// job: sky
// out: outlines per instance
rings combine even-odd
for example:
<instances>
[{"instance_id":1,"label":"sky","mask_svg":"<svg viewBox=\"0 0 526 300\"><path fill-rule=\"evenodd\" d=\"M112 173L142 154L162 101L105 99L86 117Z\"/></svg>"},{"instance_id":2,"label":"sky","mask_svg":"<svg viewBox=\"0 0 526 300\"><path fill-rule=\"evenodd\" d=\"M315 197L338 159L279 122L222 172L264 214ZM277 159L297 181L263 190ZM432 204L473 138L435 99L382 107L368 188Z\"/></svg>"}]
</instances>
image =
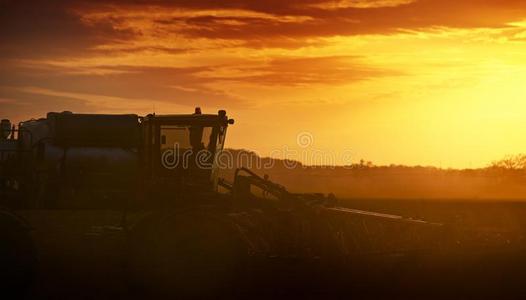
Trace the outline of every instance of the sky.
<instances>
[{"instance_id":1,"label":"sky","mask_svg":"<svg viewBox=\"0 0 526 300\"><path fill-rule=\"evenodd\" d=\"M0 117L18 121L45 116L46 112L66 110L85 113L192 113L196 105L206 114L224 108L237 123L228 130L227 147L250 149L262 155L298 159L308 164L330 164L345 164L363 159L379 164L429 165L458 168L483 167L507 154L526 153L526 2L517 0L318 0L215 1L209 0L167 1L102 1L58 0L29 2L0 0Z\"/></svg>"}]
</instances>

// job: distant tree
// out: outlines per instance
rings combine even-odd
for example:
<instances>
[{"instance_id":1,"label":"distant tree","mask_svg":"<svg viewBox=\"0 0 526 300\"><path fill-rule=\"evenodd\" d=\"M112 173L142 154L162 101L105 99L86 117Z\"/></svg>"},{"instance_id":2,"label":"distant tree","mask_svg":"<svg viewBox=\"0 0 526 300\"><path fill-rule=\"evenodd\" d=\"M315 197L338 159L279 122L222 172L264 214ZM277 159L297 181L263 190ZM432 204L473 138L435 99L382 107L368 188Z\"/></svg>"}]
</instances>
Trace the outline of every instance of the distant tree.
<instances>
[{"instance_id":1,"label":"distant tree","mask_svg":"<svg viewBox=\"0 0 526 300\"><path fill-rule=\"evenodd\" d=\"M366 168L373 168L375 165L374 166L373 162L369 161L364 161L366 160L362 159L358 162L360 163L356 166L359 168L365 169Z\"/></svg>"},{"instance_id":2,"label":"distant tree","mask_svg":"<svg viewBox=\"0 0 526 300\"><path fill-rule=\"evenodd\" d=\"M515 155L509 155L500 160L494 161L491 163L490 167L495 168L499 168L513 170L517 170L526 169L526 154L519 154Z\"/></svg>"}]
</instances>

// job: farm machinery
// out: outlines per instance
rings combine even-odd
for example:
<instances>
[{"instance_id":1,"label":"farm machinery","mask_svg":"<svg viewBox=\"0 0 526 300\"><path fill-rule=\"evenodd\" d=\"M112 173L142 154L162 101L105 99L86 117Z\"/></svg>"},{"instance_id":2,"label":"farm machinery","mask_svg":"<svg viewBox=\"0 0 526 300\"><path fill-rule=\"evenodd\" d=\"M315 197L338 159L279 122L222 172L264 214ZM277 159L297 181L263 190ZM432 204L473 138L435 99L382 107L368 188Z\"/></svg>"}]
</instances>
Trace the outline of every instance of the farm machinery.
<instances>
[{"instance_id":1,"label":"farm machinery","mask_svg":"<svg viewBox=\"0 0 526 300\"><path fill-rule=\"evenodd\" d=\"M2 268L2 282L17 290L28 288L36 275L45 245L52 245L57 253L45 256L61 260L78 250L80 254L66 264L80 264L84 256L91 256L109 243L90 239L90 247L83 245L86 240L73 235L102 237L107 232L122 244L111 249L122 262L123 274L128 284L142 291L174 292L180 295L213 295L258 289L280 291L305 288L321 281L320 274L332 274L324 278L346 278L347 269L379 260L388 260L394 264L416 253L440 248L437 236L445 234L442 224L394 215L341 207L334 195L294 193L249 169L238 168L232 181L218 177L220 169L218 158L223 149L228 126L235 122L222 110L215 114L203 114L197 108L195 113L179 115L121 115L79 114L68 112L48 113L46 118L25 121L14 126L6 119L1 124L0 155L0 191L2 210L0 216L2 243L1 262L8 268ZM76 244L72 251L69 244Z\"/></svg>"}]
</instances>

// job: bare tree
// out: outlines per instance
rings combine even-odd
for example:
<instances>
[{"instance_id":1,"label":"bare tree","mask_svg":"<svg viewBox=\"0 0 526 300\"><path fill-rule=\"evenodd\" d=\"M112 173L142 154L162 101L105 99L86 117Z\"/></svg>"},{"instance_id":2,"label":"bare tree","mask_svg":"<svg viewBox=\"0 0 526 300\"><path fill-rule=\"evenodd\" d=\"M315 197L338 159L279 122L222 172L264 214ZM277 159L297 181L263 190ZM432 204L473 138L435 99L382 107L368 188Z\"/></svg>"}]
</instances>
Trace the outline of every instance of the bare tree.
<instances>
[{"instance_id":1,"label":"bare tree","mask_svg":"<svg viewBox=\"0 0 526 300\"><path fill-rule=\"evenodd\" d=\"M500 160L494 161L491 163L490 167L497 168L509 169L513 170L526 169L526 154L518 154L516 155L509 155Z\"/></svg>"}]
</instances>

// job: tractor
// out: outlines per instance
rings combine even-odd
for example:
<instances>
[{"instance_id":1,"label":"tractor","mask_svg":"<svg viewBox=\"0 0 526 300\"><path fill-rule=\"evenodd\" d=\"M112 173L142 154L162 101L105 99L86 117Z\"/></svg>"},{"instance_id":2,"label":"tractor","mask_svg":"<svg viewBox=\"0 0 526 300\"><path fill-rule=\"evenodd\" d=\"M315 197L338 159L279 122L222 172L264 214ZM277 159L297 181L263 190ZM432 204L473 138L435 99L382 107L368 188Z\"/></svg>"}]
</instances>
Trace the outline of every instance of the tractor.
<instances>
[{"instance_id":1,"label":"tractor","mask_svg":"<svg viewBox=\"0 0 526 300\"><path fill-rule=\"evenodd\" d=\"M116 115L51 112L44 118L25 121L13 126L9 120L2 120L0 146L0 204L3 208L0 215L1 257L3 264L10 267L2 269L2 282L15 291L27 291L46 265L76 266L89 257L89 265L107 264L108 257L117 258L120 275L131 289L146 293L165 293L189 296L231 295L240 296L255 290L278 294L294 291L306 291L315 286L324 291L337 278L351 278L347 268L372 264L381 260L394 264L418 252L439 247L436 237L444 232L442 224L394 215L340 207L334 195L294 193L249 169L237 169L233 182L221 178L218 158L223 150L228 126L234 124L223 109L216 114L203 114L197 107L194 113L177 115Z\"/></svg>"}]
</instances>

